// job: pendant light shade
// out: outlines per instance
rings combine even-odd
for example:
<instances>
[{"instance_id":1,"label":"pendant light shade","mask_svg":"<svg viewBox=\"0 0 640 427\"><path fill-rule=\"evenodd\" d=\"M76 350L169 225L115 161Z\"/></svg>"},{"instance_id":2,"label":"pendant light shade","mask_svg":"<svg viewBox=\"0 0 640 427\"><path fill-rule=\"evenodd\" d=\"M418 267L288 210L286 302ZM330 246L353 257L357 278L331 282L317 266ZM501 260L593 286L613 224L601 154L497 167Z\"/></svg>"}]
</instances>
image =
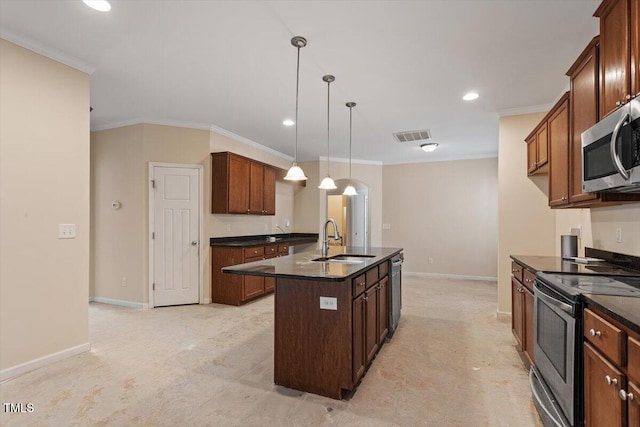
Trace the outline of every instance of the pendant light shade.
<instances>
[{"instance_id":1,"label":"pendant light shade","mask_svg":"<svg viewBox=\"0 0 640 427\"><path fill-rule=\"evenodd\" d=\"M352 108L356 106L356 102L347 102L346 105L349 109L350 118L349 124L350 122L349 145L349 179L351 182L352 172ZM348 196L353 196L357 195L357 191L350 181L349 183L343 192L343 195Z\"/></svg>"},{"instance_id":2,"label":"pendant light shade","mask_svg":"<svg viewBox=\"0 0 640 427\"><path fill-rule=\"evenodd\" d=\"M322 78L327 84L327 175L322 181L318 188L320 189L329 190L336 189L337 187L334 181L330 176L330 110L330 85L336 78L332 75L326 75Z\"/></svg>"},{"instance_id":3,"label":"pendant light shade","mask_svg":"<svg viewBox=\"0 0 640 427\"><path fill-rule=\"evenodd\" d=\"M294 162L284 178L285 180L296 181L302 181L307 179L302 169L297 164L298 129L298 111L299 89L300 49L306 46L307 41L304 37L296 36L291 39L291 44L297 48L297 57L296 80L296 95L295 118L295 153Z\"/></svg>"}]
</instances>

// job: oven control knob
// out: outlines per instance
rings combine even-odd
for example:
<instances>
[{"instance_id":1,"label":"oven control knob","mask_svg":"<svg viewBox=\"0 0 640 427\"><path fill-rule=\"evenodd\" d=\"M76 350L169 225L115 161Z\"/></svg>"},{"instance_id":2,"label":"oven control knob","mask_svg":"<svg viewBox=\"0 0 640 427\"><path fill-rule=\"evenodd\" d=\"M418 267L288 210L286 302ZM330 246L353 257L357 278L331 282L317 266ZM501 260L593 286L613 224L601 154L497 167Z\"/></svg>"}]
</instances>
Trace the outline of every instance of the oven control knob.
<instances>
[{"instance_id":1,"label":"oven control knob","mask_svg":"<svg viewBox=\"0 0 640 427\"><path fill-rule=\"evenodd\" d=\"M593 329L590 329L590 335L593 337L598 336L599 338L602 334L600 330L597 331Z\"/></svg>"},{"instance_id":2,"label":"oven control knob","mask_svg":"<svg viewBox=\"0 0 640 427\"><path fill-rule=\"evenodd\" d=\"M619 396L621 400L633 400L634 398L634 397L633 393L628 393L624 390L622 388L619 392Z\"/></svg>"},{"instance_id":3,"label":"oven control knob","mask_svg":"<svg viewBox=\"0 0 640 427\"><path fill-rule=\"evenodd\" d=\"M619 381L615 378L611 378L608 374L605 378L606 381L608 385L616 385L618 382Z\"/></svg>"}]
</instances>

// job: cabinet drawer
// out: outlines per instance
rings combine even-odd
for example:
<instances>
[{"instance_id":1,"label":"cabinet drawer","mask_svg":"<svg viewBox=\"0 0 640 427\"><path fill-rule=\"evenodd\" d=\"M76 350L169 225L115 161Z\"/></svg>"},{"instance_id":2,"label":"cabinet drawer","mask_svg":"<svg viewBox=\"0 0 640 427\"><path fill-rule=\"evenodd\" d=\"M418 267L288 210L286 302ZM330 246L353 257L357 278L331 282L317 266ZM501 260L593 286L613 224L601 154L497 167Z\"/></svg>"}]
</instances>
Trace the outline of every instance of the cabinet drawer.
<instances>
[{"instance_id":1,"label":"cabinet drawer","mask_svg":"<svg viewBox=\"0 0 640 427\"><path fill-rule=\"evenodd\" d=\"M624 366L626 347L626 334L609 322L588 309L584 309L584 335L595 347L612 361L619 366Z\"/></svg>"},{"instance_id":2,"label":"cabinet drawer","mask_svg":"<svg viewBox=\"0 0 640 427\"><path fill-rule=\"evenodd\" d=\"M512 261L511 268L512 275L519 281L522 282L523 280L523 267L514 261Z\"/></svg>"},{"instance_id":3,"label":"cabinet drawer","mask_svg":"<svg viewBox=\"0 0 640 427\"><path fill-rule=\"evenodd\" d=\"M378 274L379 270L377 265L366 272L366 286L368 287L372 285L378 281Z\"/></svg>"},{"instance_id":4,"label":"cabinet drawer","mask_svg":"<svg viewBox=\"0 0 640 427\"><path fill-rule=\"evenodd\" d=\"M534 291L535 273L534 273L527 269L523 269L523 278L522 282L526 288L527 288L532 292Z\"/></svg>"},{"instance_id":5,"label":"cabinet drawer","mask_svg":"<svg viewBox=\"0 0 640 427\"><path fill-rule=\"evenodd\" d=\"M353 296L354 298L363 293L366 287L366 283L365 274L363 274L359 276L352 280L352 288Z\"/></svg>"},{"instance_id":6,"label":"cabinet drawer","mask_svg":"<svg viewBox=\"0 0 640 427\"><path fill-rule=\"evenodd\" d=\"M289 253L289 244L279 244L278 247L278 253L281 255L288 255Z\"/></svg>"},{"instance_id":7,"label":"cabinet drawer","mask_svg":"<svg viewBox=\"0 0 640 427\"><path fill-rule=\"evenodd\" d=\"M629 378L636 383L640 383L640 341L637 340L629 336L628 341L628 365L627 369Z\"/></svg>"},{"instance_id":8,"label":"cabinet drawer","mask_svg":"<svg viewBox=\"0 0 640 427\"><path fill-rule=\"evenodd\" d=\"M270 255L276 255L278 251L278 246L276 245L271 245L264 247L264 252L266 257L268 257Z\"/></svg>"},{"instance_id":9,"label":"cabinet drawer","mask_svg":"<svg viewBox=\"0 0 640 427\"><path fill-rule=\"evenodd\" d=\"M379 265L379 277L380 279L387 275L388 275L389 263L389 261L385 261Z\"/></svg>"},{"instance_id":10,"label":"cabinet drawer","mask_svg":"<svg viewBox=\"0 0 640 427\"><path fill-rule=\"evenodd\" d=\"M264 255L264 247L253 247L249 248L245 248L244 251L244 257L247 258L251 258L260 256L260 257Z\"/></svg>"}]
</instances>

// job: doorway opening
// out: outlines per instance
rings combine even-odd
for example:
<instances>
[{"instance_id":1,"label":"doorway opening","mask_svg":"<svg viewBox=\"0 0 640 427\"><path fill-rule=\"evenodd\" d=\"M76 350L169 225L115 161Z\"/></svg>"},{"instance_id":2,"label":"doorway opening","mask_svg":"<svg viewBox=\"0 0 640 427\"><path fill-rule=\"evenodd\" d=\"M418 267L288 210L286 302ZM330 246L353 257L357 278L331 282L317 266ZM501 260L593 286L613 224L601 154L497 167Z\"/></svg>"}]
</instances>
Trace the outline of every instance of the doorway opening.
<instances>
[{"instance_id":1,"label":"doorway opening","mask_svg":"<svg viewBox=\"0 0 640 427\"><path fill-rule=\"evenodd\" d=\"M334 190L328 190L326 194L327 218L334 218L343 237L343 246L370 247L369 193L369 188L364 182L354 179L339 179L335 181L337 188ZM356 189L358 195L352 196L343 196L343 191L350 182Z\"/></svg>"}]
</instances>

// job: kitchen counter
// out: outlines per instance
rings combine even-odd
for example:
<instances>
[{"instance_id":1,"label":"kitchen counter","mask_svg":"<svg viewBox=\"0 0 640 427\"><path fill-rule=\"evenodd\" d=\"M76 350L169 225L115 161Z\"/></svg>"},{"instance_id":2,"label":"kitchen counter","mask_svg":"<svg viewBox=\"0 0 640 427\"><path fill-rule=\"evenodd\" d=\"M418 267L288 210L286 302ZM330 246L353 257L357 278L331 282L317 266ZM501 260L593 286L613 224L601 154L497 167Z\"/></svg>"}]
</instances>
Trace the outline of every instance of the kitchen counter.
<instances>
[{"instance_id":1,"label":"kitchen counter","mask_svg":"<svg viewBox=\"0 0 640 427\"><path fill-rule=\"evenodd\" d=\"M372 266L390 258L402 251L402 248L388 248L372 247L368 248L335 246L329 248L328 256L343 254L374 255L369 258L362 258L361 262L355 263L319 262L312 260L323 256L319 250L300 253L278 258L264 260L222 268L223 273L284 278L292 278L306 280L341 281L356 275Z\"/></svg>"},{"instance_id":2,"label":"kitchen counter","mask_svg":"<svg viewBox=\"0 0 640 427\"><path fill-rule=\"evenodd\" d=\"M582 264L564 260L561 257L553 256L510 255L512 259L530 270L534 272L544 272L569 273L595 275L619 275L636 276L640 275L640 271L627 268L607 262Z\"/></svg>"},{"instance_id":3,"label":"kitchen counter","mask_svg":"<svg viewBox=\"0 0 640 427\"><path fill-rule=\"evenodd\" d=\"M587 294L583 294L588 305L593 305L619 322L640 334L640 298L599 295Z\"/></svg>"},{"instance_id":4,"label":"kitchen counter","mask_svg":"<svg viewBox=\"0 0 640 427\"><path fill-rule=\"evenodd\" d=\"M284 234L277 234L259 235L210 238L210 247L248 247L261 246L266 244L281 243L287 243L291 245L314 243L318 240L319 234L315 233L288 233ZM275 240L269 240L268 237L275 237Z\"/></svg>"}]
</instances>

